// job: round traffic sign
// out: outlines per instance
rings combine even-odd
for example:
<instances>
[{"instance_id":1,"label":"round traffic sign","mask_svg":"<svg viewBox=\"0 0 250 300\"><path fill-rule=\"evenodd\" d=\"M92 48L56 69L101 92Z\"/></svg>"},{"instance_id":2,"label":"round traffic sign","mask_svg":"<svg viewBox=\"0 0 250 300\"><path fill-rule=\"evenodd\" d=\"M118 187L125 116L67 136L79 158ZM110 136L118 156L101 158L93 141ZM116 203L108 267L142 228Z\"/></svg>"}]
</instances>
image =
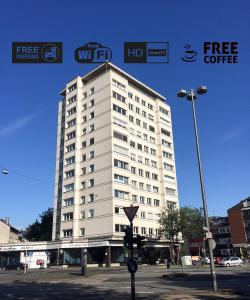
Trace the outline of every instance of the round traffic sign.
<instances>
[{"instance_id":1,"label":"round traffic sign","mask_svg":"<svg viewBox=\"0 0 250 300\"><path fill-rule=\"evenodd\" d=\"M130 258L127 263L128 271L131 273L135 273L137 271L138 265L135 259L131 258Z\"/></svg>"}]
</instances>

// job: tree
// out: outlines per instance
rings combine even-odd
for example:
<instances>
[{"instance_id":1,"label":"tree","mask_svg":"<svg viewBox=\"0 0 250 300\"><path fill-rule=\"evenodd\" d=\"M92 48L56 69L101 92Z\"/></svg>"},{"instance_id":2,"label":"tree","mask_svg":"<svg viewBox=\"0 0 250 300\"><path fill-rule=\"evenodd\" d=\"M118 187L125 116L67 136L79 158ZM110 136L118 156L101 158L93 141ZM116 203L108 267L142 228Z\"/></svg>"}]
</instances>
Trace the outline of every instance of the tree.
<instances>
[{"instance_id":1,"label":"tree","mask_svg":"<svg viewBox=\"0 0 250 300\"><path fill-rule=\"evenodd\" d=\"M204 237L204 232L203 228L205 223L204 213L202 208L197 208L187 207L188 206L180 208L181 229L182 235L188 238L195 238L200 239Z\"/></svg>"},{"instance_id":2,"label":"tree","mask_svg":"<svg viewBox=\"0 0 250 300\"><path fill-rule=\"evenodd\" d=\"M39 216L40 220L36 219L35 222L30 225L26 228L26 232L23 236L29 240L38 241L50 241L51 239L52 234L53 214L53 210L52 208L48 208L48 209L42 212Z\"/></svg>"}]
</instances>

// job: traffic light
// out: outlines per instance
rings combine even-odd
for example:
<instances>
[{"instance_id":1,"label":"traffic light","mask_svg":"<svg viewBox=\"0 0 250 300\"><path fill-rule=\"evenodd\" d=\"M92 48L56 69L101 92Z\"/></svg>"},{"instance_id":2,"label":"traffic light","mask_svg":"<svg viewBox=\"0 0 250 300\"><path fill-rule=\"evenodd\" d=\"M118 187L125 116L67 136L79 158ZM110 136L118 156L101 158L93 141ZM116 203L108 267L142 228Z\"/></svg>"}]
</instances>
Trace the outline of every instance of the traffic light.
<instances>
[{"instance_id":1,"label":"traffic light","mask_svg":"<svg viewBox=\"0 0 250 300\"><path fill-rule=\"evenodd\" d=\"M124 247L129 248L127 249L132 249L133 247L133 233L131 227L126 227L125 231L124 229L125 235L123 241Z\"/></svg>"},{"instance_id":2,"label":"traffic light","mask_svg":"<svg viewBox=\"0 0 250 300\"><path fill-rule=\"evenodd\" d=\"M146 241L144 241L145 239L145 237L140 235L137 235L135 239L134 239L137 245L137 249L141 249L145 244L146 246Z\"/></svg>"}]
</instances>

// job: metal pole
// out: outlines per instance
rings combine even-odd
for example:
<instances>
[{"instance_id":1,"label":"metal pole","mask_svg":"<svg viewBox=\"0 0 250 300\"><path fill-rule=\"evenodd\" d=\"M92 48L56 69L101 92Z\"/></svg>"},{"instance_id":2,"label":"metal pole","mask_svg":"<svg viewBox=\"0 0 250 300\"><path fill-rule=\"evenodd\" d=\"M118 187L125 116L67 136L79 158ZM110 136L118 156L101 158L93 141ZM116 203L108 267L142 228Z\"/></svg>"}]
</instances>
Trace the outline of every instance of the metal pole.
<instances>
[{"instance_id":1,"label":"metal pole","mask_svg":"<svg viewBox=\"0 0 250 300\"><path fill-rule=\"evenodd\" d=\"M134 300L135 300L135 274L133 273L131 273L131 299ZM130 258L133 258L133 241L132 243L132 247L130 251ZM132 233L132 238L133 236L133 222L130 222L130 225Z\"/></svg>"},{"instance_id":2,"label":"metal pole","mask_svg":"<svg viewBox=\"0 0 250 300\"><path fill-rule=\"evenodd\" d=\"M25 252L25 257L24 270L24 275L26 273L26 269L27 257L27 247L26 245Z\"/></svg>"},{"instance_id":3,"label":"metal pole","mask_svg":"<svg viewBox=\"0 0 250 300\"><path fill-rule=\"evenodd\" d=\"M210 262L210 266L211 276L213 289L216 293L217 289L217 285L215 269L213 258L213 252L212 248L210 226L209 222L207 206L204 185L202 170L200 155L200 154L197 125L196 118L195 106L194 101L194 91L191 89L192 106L193 116L195 134L196 146L198 162L199 170L200 183L202 196L203 207L206 225L207 229L208 243Z\"/></svg>"}]
</instances>

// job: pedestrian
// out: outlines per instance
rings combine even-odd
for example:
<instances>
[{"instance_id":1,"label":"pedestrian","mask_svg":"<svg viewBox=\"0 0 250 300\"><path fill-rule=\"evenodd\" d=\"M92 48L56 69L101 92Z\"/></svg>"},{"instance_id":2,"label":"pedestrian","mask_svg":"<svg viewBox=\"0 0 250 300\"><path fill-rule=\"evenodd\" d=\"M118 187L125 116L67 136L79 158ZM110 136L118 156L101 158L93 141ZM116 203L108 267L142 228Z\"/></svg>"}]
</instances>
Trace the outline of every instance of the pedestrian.
<instances>
[{"instance_id":1,"label":"pedestrian","mask_svg":"<svg viewBox=\"0 0 250 300\"><path fill-rule=\"evenodd\" d=\"M170 272L170 262L171 262L169 258L168 258L164 260L165 262L166 268L167 266L167 271Z\"/></svg>"}]
</instances>

